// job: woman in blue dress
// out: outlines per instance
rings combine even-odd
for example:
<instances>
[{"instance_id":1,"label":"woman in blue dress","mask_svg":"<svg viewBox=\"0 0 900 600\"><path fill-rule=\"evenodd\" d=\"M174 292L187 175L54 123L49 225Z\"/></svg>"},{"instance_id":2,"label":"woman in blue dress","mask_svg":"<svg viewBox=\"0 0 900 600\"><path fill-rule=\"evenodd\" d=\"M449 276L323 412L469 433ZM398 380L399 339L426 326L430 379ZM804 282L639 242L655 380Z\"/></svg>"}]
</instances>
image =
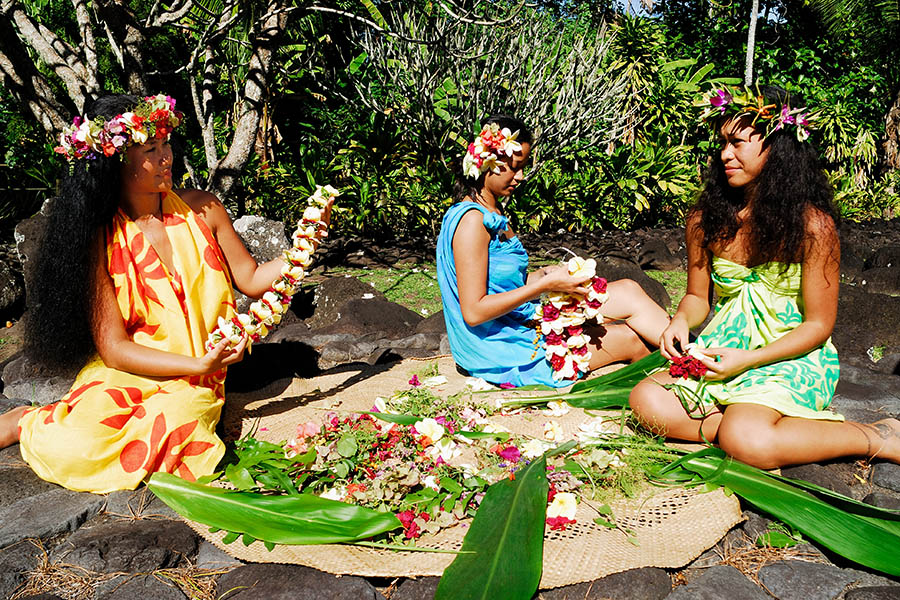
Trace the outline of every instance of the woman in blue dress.
<instances>
[{"instance_id":1,"label":"woman in blue dress","mask_svg":"<svg viewBox=\"0 0 900 600\"><path fill-rule=\"evenodd\" d=\"M493 116L486 120L482 132L470 146L463 160L463 176L457 187L457 202L445 213L437 244L437 270L450 346L455 362L470 374L495 384L566 386L572 381L554 379L550 363L536 343L536 329L529 323L534 317L538 297L547 292L563 292L583 295L588 293L585 279L571 276L566 266L550 266L528 273L528 255L503 215L500 201L511 194L522 180L532 144L532 134L520 120L506 116ZM609 299L602 306L604 325L585 331L589 336L590 370L617 361L633 361L645 356L669 323L668 315L633 280L619 280L608 284Z\"/></svg>"}]
</instances>

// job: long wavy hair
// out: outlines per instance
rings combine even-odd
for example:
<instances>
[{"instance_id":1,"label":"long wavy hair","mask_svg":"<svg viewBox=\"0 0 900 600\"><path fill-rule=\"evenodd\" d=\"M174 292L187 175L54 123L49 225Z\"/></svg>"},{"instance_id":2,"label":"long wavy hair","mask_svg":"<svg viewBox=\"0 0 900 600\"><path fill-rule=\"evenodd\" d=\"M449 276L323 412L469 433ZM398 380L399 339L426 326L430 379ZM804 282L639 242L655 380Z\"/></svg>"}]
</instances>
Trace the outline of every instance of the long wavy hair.
<instances>
[{"instance_id":1,"label":"long wavy hair","mask_svg":"<svg viewBox=\"0 0 900 600\"><path fill-rule=\"evenodd\" d=\"M476 180L463 175L462 166L462 155L454 162L455 178L453 193L453 202L459 202L468 197L474 200L479 197L484 186L486 173L482 173ZM521 120L513 116L498 114L489 117L483 121L482 126L496 123L501 128L508 128L511 132L519 131L517 142L533 144L533 135L531 129Z\"/></svg>"},{"instance_id":2,"label":"long wavy hair","mask_svg":"<svg viewBox=\"0 0 900 600\"><path fill-rule=\"evenodd\" d=\"M97 252L105 238L106 226L110 224L119 206L121 182L121 156L117 155L90 160L77 160L62 178L58 195L48 206L44 233L29 280L28 310L25 315L25 353L29 358L53 368L74 368L82 365L96 352L92 332L96 295L95 277L98 261L106 256ZM142 99L129 94L100 97L87 108L86 115L92 119L100 116L110 119L136 107Z\"/></svg>"},{"instance_id":3,"label":"long wavy hair","mask_svg":"<svg viewBox=\"0 0 900 600\"><path fill-rule=\"evenodd\" d=\"M806 221L810 208L830 217L839 226L839 216L833 202L833 190L821 166L819 156L810 141L799 142L792 131L780 130L770 134L764 143L769 150L767 159L755 183L752 209L747 219L749 238L749 265L754 266L775 261L790 263L802 262L807 246ZM713 244L726 244L732 240L743 224L737 213L748 203L744 188L733 188L728 185L721 154L717 152L712 157L698 201L691 210L691 215L700 215L700 224L703 234L703 246L706 250ZM767 99L777 100L781 106L790 98L790 106L804 106L802 96L775 86L764 86L759 89ZM726 119L714 124L717 132Z\"/></svg>"}]
</instances>

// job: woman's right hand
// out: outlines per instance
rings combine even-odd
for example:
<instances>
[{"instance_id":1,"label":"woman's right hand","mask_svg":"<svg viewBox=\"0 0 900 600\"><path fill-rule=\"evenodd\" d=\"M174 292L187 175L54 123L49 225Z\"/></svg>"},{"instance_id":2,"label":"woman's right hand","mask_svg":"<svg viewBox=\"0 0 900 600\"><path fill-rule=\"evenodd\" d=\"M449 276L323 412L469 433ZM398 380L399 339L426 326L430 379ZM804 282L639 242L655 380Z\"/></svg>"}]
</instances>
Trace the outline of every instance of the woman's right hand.
<instances>
[{"instance_id":1,"label":"woman's right hand","mask_svg":"<svg viewBox=\"0 0 900 600\"><path fill-rule=\"evenodd\" d=\"M588 282L570 275L568 269L564 264L551 267L545 267L544 274L537 282L545 292L563 292L571 294L586 295L589 291L586 286Z\"/></svg>"},{"instance_id":2,"label":"woman's right hand","mask_svg":"<svg viewBox=\"0 0 900 600\"><path fill-rule=\"evenodd\" d=\"M223 339L203 356L199 358L201 374L208 374L217 372L223 368L240 361L248 341L248 336L245 334L236 346L229 348L229 341L227 338Z\"/></svg>"},{"instance_id":3,"label":"woman's right hand","mask_svg":"<svg viewBox=\"0 0 900 600\"><path fill-rule=\"evenodd\" d=\"M660 351L663 357L670 360L675 357L681 357L682 351L689 342L690 329L684 317L677 313L671 320L669 325L661 334L659 342Z\"/></svg>"}]
</instances>

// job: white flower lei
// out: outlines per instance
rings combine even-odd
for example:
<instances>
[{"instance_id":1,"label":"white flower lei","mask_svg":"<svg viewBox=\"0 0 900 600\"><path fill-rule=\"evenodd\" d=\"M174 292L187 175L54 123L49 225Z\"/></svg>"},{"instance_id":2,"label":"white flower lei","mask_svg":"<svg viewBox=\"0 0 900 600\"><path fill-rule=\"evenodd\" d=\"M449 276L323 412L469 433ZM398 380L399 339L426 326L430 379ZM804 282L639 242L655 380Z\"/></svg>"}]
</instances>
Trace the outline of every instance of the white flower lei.
<instances>
[{"instance_id":1,"label":"white flower lei","mask_svg":"<svg viewBox=\"0 0 900 600\"><path fill-rule=\"evenodd\" d=\"M249 336L248 348L256 341L266 337L275 326L280 323L283 315L289 308L292 297L299 288L320 239L327 236L327 226L322 217L322 211L329 201L339 195L339 191L329 185L316 187L315 193L308 199L309 205L305 210L292 236L292 247L284 252L283 256L286 264L282 267L281 275L263 295L262 298L252 303L247 313L238 314L230 320L219 317L217 326L211 333L206 345L207 349L212 349L223 339L229 339L229 347L237 346L245 333Z\"/></svg>"}]
</instances>

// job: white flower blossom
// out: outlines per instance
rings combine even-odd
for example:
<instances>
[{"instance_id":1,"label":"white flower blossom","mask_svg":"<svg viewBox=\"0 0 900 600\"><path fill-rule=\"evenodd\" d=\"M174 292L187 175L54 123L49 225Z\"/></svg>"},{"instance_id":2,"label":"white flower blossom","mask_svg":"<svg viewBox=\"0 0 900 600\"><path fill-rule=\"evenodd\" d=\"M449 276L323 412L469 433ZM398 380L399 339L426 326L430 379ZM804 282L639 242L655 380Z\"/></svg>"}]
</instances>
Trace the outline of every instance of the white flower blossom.
<instances>
[{"instance_id":1,"label":"white flower blossom","mask_svg":"<svg viewBox=\"0 0 900 600\"><path fill-rule=\"evenodd\" d=\"M428 437L435 444L444 434L444 429L434 418L425 418L425 419L418 421L413 425L419 434Z\"/></svg>"},{"instance_id":2,"label":"white flower blossom","mask_svg":"<svg viewBox=\"0 0 900 600\"><path fill-rule=\"evenodd\" d=\"M552 441L561 441L563 436L563 432L561 427L558 422L554 420L550 420L545 423L543 427L543 433L545 438Z\"/></svg>"},{"instance_id":3,"label":"white flower blossom","mask_svg":"<svg viewBox=\"0 0 900 600\"><path fill-rule=\"evenodd\" d=\"M567 492L559 492L554 497L546 511L547 518L563 517L570 519L574 519L577 511L577 500L575 494Z\"/></svg>"},{"instance_id":4,"label":"white flower blossom","mask_svg":"<svg viewBox=\"0 0 900 600\"><path fill-rule=\"evenodd\" d=\"M545 451L553 446L539 439L535 438L530 440L521 446L523 456L528 459L533 459L543 455Z\"/></svg>"},{"instance_id":5,"label":"white flower blossom","mask_svg":"<svg viewBox=\"0 0 900 600\"><path fill-rule=\"evenodd\" d=\"M339 501L342 501L345 496L346 498L346 488L343 486L337 486L327 490L319 495L322 498Z\"/></svg>"}]
</instances>

